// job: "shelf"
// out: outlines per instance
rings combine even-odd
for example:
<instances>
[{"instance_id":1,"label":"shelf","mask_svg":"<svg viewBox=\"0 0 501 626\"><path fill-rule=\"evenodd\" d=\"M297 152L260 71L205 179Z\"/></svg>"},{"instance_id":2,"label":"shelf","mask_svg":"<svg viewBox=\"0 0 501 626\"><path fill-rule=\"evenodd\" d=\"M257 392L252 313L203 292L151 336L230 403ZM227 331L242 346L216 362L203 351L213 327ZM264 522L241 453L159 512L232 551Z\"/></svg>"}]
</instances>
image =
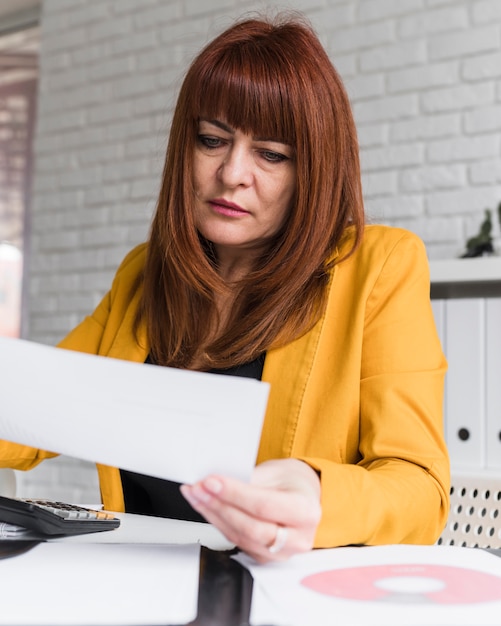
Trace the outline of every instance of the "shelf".
<instances>
[{"instance_id":1,"label":"shelf","mask_svg":"<svg viewBox=\"0 0 501 626\"><path fill-rule=\"evenodd\" d=\"M501 282L501 256L491 256L489 257L465 258L438 260L430 261L431 284L478 283Z\"/></svg>"}]
</instances>

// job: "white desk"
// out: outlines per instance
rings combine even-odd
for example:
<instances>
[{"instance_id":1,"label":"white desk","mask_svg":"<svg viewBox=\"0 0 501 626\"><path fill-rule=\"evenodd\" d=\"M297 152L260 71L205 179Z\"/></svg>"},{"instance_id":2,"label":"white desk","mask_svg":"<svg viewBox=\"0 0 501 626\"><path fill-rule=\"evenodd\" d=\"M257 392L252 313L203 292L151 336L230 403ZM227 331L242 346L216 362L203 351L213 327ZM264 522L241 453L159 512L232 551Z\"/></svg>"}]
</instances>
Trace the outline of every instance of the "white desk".
<instances>
[{"instance_id":1,"label":"white desk","mask_svg":"<svg viewBox=\"0 0 501 626\"><path fill-rule=\"evenodd\" d=\"M120 513L115 515L121 519L121 526L114 530L49 540L9 558L0 558L0 583L1 587L0 626L119 626L152 625L165 626L173 624L203 623L195 620L199 609L200 558L202 546L206 547L211 555L223 555L229 560L225 552L233 547L215 528L207 524ZM15 548L23 543L6 539L0 546L0 557L5 554L9 544Z\"/></svg>"},{"instance_id":2,"label":"white desk","mask_svg":"<svg viewBox=\"0 0 501 626\"><path fill-rule=\"evenodd\" d=\"M303 626L362 625L415 624L453 625L478 624L501 625L501 561L481 550L432 546L364 548L342 548L298 556L287 562L266 566L246 563L255 578L226 552L232 546L210 525L119 513L121 528L112 531L50 541L36 546L25 554L0 560L0 579L3 589L0 611L0 626L101 626L150 625L232 626L248 623L249 616L255 626ZM485 602L474 598L457 603L442 596L436 602L432 594L441 592L441 572L452 572L457 583L465 586L465 594L476 590L487 593ZM351 585L347 595L333 589L333 594L302 585L304 577L319 576L327 580L337 569ZM376 567L379 580L391 585L387 591L395 595L372 602L363 597L370 586L364 573ZM293 603L300 603L291 616ZM493 583L492 576L499 578L499 585ZM37 619L17 619L29 615Z\"/></svg>"},{"instance_id":3,"label":"white desk","mask_svg":"<svg viewBox=\"0 0 501 626\"><path fill-rule=\"evenodd\" d=\"M234 547L216 528L209 524L176 520L124 513L113 513L113 515L121 520L120 527L114 530L70 537L60 538L49 540L52 542L105 544L199 544L214 550L229 550Z\"/></svg>"}]
</instances>

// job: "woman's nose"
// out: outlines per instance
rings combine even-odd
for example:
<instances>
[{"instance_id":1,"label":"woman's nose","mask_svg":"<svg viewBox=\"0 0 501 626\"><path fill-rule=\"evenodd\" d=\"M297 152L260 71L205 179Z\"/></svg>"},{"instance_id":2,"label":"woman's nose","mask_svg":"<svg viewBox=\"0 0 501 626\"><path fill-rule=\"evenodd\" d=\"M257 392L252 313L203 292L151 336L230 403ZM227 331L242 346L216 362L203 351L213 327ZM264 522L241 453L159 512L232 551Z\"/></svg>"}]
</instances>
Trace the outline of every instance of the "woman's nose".
<instances>
[{"instance_id":1,"label":"woman's nose","mask_svg":"<svg viewBox=\"0 0 501 626\"><path fill-rule=\"evenodd\" d=\"M244 150L237 147L232 147L226 154L218 171L220 179L225 186L232 187L236 187L240 185L248 186L252 183L253 177L253 159L251 154Z\"/></svg>"}]
</instances>

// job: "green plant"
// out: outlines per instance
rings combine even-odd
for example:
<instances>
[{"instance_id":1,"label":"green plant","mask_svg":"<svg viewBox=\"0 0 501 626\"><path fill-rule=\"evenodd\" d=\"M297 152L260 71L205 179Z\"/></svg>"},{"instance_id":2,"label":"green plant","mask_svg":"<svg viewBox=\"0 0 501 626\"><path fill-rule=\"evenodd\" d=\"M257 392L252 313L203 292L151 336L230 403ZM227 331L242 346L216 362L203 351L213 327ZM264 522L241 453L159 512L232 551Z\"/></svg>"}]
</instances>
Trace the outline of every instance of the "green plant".
<instances>
[{"instance_id":1,"label":"green plant","mask_svg":"<svg viewBox=\"0 0 501 626\"><path fill-rule=\"evenodd\" d=\"M489 209L485 209L485 217L480 227L479 233L475 236L467 240L466 245L467 250L461 257L465 258L482 256L485 254L492 254L494 250L492 243L492 211ZM498 213L501 221L501 202L498 208Z\"/></svg>"}]
</instances>

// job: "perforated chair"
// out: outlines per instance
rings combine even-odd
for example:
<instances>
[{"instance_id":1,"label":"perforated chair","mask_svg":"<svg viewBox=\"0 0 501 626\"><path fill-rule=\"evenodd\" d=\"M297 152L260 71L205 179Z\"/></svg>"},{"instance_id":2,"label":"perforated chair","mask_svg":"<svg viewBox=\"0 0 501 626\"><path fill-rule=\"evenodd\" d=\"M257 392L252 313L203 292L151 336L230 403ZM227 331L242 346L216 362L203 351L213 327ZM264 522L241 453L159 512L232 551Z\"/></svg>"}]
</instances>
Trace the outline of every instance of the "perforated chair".
<instances>
[{"instance_id":1,"label":"perforated chair","mask_svg":"<svg viewBox=\"0 0 501 626\"><path fill-rule=\"evenodd\" d=\"M501 475L483 474L456 475L452 476L450 498L450 511L446 527L437 542L438 545L453 545L465 547L494 548L501 548Z\"/></svg>"}]
</instances>

